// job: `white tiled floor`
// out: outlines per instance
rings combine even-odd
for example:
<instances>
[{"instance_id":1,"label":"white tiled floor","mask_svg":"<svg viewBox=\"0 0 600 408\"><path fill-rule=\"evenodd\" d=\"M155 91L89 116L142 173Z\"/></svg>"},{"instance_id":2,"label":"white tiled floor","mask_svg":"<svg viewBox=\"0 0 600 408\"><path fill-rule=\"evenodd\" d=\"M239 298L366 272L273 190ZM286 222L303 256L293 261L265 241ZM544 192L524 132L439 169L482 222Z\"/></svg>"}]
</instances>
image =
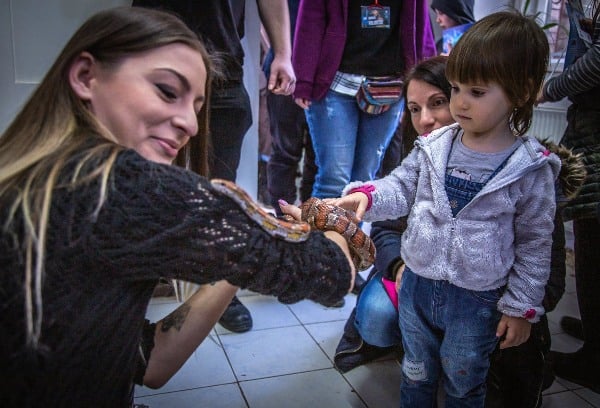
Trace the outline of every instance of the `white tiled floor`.
<instances>
[{"instance_id":1,"label":"white tiled floor","mask_svg":"<svg viewBox=\"0 0 600 408\"><path fill-rule=\"evenodd\" d=\"M148 405L152 408L195 407L222 408L280 408L397 407L399 398L400 366L393 357L372 363L343 374L333 368L332 358L346 319L355 304L356 295L346 295L346 306L340 309L326 308L310 301L304 301L291 305L280 304L273 298L242 291L239 296L251 312L254 320L253 330L243 334L234 334L218 326L167 385L157 391L139 386L136 390L136 402ZM544 393L543 408L559 408L600 407L600 395L558 378L551 388ZM574 351L581 345L579 341L561 332L558 322L563 314L579 316L572 269L568 269L566 293L555 311L549 314L553 348L562 351ZM154 298L147 313L151 320L157 320L178 306L174 298Z\"/></svg>"}]
</instances>

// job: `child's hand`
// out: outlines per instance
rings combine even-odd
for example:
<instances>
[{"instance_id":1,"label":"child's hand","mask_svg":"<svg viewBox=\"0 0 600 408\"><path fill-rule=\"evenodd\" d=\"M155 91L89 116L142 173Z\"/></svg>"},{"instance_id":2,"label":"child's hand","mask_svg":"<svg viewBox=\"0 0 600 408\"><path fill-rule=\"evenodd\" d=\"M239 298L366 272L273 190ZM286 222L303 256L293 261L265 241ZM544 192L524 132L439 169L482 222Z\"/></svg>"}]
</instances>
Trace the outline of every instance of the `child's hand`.
<instances>
[{"instance_id":1,"label":"child's hand","mask_svg":"<svg viewBox=\"0 0 600 408\"><path fill-rule=\"evenodd\" d=\"M354 212L357 220L361 221L364 214L368 205L368 198L366 194L361 192L355 192L340 198L334 198L324 199L323 201L329 204L341 207L347 210Z\"/></svg>"},{"instance_id":2,"label":"child's hand","mask_svg":"<svg viewBox=\"0 0 600 408\"><path fill-rule=\"evenodd\" d=\"M496 336L500 338L504 337L500 344L500 349L502 349L517 346L527 341L529 337L531 329L531 323L523 318L503 315L498 325L497 329Z\"/></svg>"},{"instance_id":3,"label":"child's hand","mask_svg":"<svg viewBox=\"0 0 600 408\"><path fill-rule=\"evenodd\" d=\"M344 237L338 233L334 231L324 231L324 235L329 239L336 243L344 253L350 265L351 273L351 285L348 291L350 293L354 285L356 270L351 253L349 248L348 243ZM289 204L284 200L279 200L280 210L285 214L291 216L298 221L301 221L301 209L295 205Z\"/></svg>"}]
</instances>

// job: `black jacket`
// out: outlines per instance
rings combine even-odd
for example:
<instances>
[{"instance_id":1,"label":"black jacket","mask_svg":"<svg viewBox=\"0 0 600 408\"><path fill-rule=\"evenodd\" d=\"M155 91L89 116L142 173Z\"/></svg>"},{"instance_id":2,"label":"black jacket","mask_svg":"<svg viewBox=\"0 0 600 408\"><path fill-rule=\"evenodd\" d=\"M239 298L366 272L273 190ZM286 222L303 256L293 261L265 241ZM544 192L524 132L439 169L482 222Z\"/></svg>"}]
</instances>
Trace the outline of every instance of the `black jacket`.
<instances>
[{"instance_id":1,"label":"black jacket","mask_svg":"<svg viewBox=\"0 0 600 408\"><path fill-rule=\"evenodd\" d=\"M475 22L474 13L473 15L474 0L433 0L431 4L432 9L438 10L453 19L459 25L461 25Z\"/></svg>"}]
</instances>

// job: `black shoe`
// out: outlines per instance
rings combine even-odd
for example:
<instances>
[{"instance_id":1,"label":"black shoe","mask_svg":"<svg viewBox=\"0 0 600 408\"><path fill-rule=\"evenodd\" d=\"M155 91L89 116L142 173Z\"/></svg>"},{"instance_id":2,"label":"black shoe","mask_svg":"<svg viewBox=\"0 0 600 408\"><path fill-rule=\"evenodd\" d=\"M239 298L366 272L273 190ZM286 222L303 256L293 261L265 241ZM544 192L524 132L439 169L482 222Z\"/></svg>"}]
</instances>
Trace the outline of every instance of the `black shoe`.
<instances>
[{"instance_id":1,"label":"black shoe","mask_svg":"<svg viewBox=\"0 0 600 408\"><path fill-rule=\"evenodd\" d=\"M249 311L239 300L235 295L231 302L219 320L219 323L228 330L238 333L242 333L251 330L253 323L251 315Z\"/></svg>"},{"instance_id":2,"label":"black shoe","mask_svg":"<svg viewBox=\"0 0 600 408\"><path fill-rule=\"evenodd\" d=\"M361 275L357 273L355 277L355 280L354 285L351 292L356 295L358 295L364 286L366 282L366 281Z\"/></svg>"},{"instance_id":3,"label":"black shoe","mask_svg":"<svg viewBox=\"0 0 600 408\"><path fill-rule=\"evenodd\" d=\"M356 308L354 308L345 324L343 334L336 348L334 359L334 365L337 370L343 373L347 372L359 366L363 365L393 352L398 352L398 347L390 347L382 348L370 345L364 342L354 324L356 313Z\"/></svg>"},{"instance_id":4,"label":"black shoe","mask_svg":"<svg viewBox=\"0 0 600 408\"><path fill-rule=\"evenodd\" d=\"M598 368L600 364L600 357L594 356L591 352L587 352L582 348L573 353L565 353L552 351L548 354L552 360L556 376L590 389L596 393L600 393L600 376L598 376Z\"/></svg>"},{"instance_id":5,"label":"black shoe","mask_svg":"<svg viewBox=\"0 0 600 408\"><path fill-rule=\"evenodd\" d=\"M568 334L580 340L584 340L583 333L583 329L582 325L581 320L574 317L568 316L563 316L560 321L560 325L563 331Z\"/></svg>"}]
</instances>

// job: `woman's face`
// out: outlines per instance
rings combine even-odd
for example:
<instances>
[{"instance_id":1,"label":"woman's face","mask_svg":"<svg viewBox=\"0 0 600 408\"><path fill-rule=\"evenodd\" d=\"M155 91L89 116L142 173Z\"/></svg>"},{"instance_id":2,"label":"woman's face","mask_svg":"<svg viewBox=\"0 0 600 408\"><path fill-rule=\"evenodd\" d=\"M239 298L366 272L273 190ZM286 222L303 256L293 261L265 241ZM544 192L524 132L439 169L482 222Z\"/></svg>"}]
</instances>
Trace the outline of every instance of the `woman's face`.
<instances>
[{"instance_id":1,"label":"woman's face","mask_svg":"<svg viewBox=\"0 0 600 408\"><path fill-rule=\"evenodd\" d=\"M96 62L91 69L93 73L89 85L89 98L81 98L87 101L91 110L102 124L114 135L119 143L134 150L147 159L157 162L171 164L178 152L198 131L197 115L203 106L205 99L206 70L201 53L183 44L175 43L126 58L115 67L103 67Z\"/></svg>"},{"instance_id":2,"label":"woman's face","mask_svg":"<svg viewBox=\"0 0 600 408\"><path fill-rule=\"evenodd\" d=\"M435 129L454 123L450 111L448 99L442 90L439 88L419 79L413 79L409 81L406 98L407 107L411 116L411 122L419 135L428 133Z\"/></svg>"}]
</instances>

